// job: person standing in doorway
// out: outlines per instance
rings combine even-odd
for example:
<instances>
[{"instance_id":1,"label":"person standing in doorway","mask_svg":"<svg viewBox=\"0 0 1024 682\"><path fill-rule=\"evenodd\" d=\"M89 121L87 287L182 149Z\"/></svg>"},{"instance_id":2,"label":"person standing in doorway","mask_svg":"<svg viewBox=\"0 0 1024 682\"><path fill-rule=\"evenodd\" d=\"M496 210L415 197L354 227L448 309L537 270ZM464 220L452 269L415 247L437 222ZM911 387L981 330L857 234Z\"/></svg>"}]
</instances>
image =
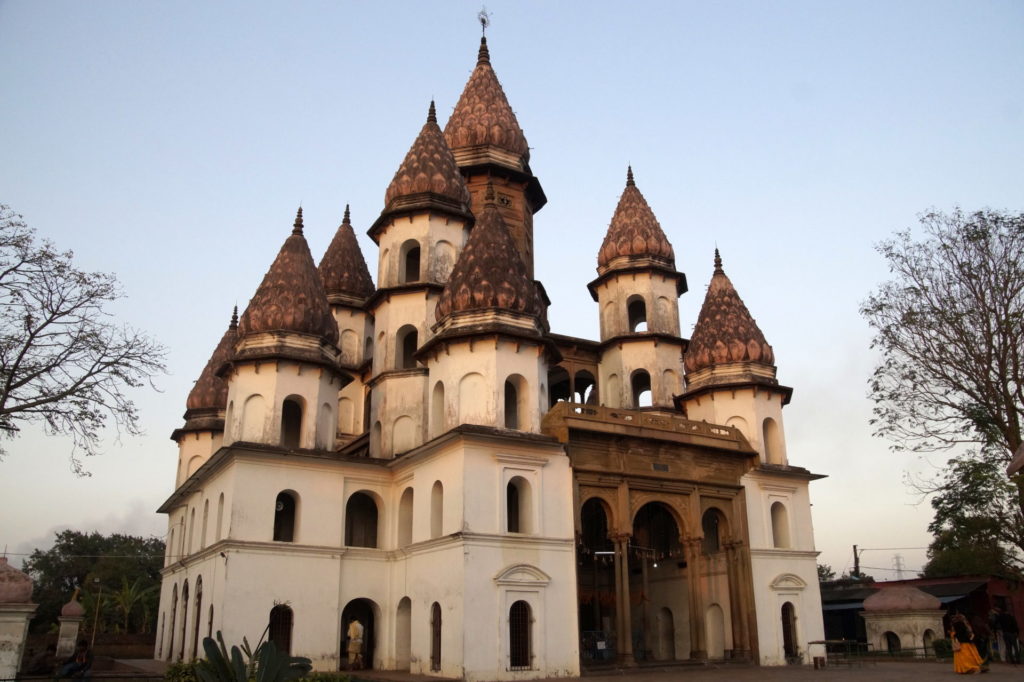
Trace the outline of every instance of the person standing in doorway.
<instances>
[{"instance_id":1,"label":"person standing in doorway","mask_svg":"<svg viewBox=\"0 0 1024 682\"><path fill-rule=\"evenodd\" d=\"M353 618L347 630L348 644L347 650L348 654L349 670L355 670L362 669L363 665L363 660L362 653L364 628L357 618Z\"/></svg>"},{"instance_id":2,"label":"person standing in doorway","mask_svg":"<svg viewBox=\"0 0 1024 682\"><path fill-rule=\"evenodd\" d=\"M1012 612L1008 610L998 609L996 618L998 626L1003 635L1005 650L1005 657L1006 661L1015 665L1020 664L1020 659L1019 626L1017 621Z\"/></svg>"}]
</instances>

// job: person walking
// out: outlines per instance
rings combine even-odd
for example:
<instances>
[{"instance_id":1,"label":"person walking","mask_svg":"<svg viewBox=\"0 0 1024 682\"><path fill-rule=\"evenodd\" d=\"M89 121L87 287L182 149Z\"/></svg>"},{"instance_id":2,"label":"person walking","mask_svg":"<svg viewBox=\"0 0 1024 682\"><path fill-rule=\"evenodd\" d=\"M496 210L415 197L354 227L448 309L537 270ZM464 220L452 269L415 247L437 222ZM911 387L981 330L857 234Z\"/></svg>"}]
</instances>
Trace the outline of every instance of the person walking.
<instances>
[{"instance_id":1,"label":"person walking","mask_svg":"<svg viewBox=\"0 0 1024 682\"><path fill-rule=\"evenodd\" d=\"M1005 651L1005 660L1011 664L1020 665L1020 658L1019 625L1013 613L1008 610L997 609L997 621L999 628L1003 635Z\"/></svg>"},{"instance_id":2,"label":"person walking","mask_svg":"<svg viewBox=\"0 0 1024 682\"><path fill-rule=\"evenodd\" d=\"M953 657L954 671L959 674L973 674L980 673L982 669L982 660L974 643L974 635L966 618L961 614L954 612L951 617L951 629L949 633L954 653Z\"/></svg>"}]
</instances>

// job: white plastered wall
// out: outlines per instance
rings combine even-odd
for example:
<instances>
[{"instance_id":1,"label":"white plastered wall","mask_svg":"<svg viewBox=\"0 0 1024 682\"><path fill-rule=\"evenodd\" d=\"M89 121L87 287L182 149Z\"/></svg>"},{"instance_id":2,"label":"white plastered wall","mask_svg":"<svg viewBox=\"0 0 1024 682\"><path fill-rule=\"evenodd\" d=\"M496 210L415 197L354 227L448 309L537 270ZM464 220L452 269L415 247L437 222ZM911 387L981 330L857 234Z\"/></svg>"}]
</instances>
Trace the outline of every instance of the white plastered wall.
<instances>
[{"instance_id":1,"label":"white plastered wall","mask_svg":"<svg viewBox=\"0 0 1024 682\"><path fill-rule=\"evenodd\" d=\"M326 449L333 446L337 427L338 392L342 384L334 373L317 365L289 360L239 362L228 379L228 404L225 423L224 444L228 445L240 440L271 445L280 445L282 408L285 399L294 396L300 397L304 403L299 447L311 449ZM246 407L259 403L259 409Z\"/></svg>"},{"instance_id":2,"label":"white plastered wall","mask_svg":"<svg viewBox=\"0 0 1024 682\"><path fill-rule=\"evenodd\" d=\"M760 661L761 665L782 665L786 663L783 646L781 609L786 602L793 604L796 614L796 646L803 656L803 664L811 664L813 656L825 655L819 646L811 646L808 642L824 640L824 634L820 592L818 583L811 511L807 482L753 470L740 479L745 491ZM771 507L776 503L784 505L789 546L775 547Z\"/></svg>"},{"instance_id":3,"label":"white plastered wall","mask_svg":"<svg viewBox=\"0 0 1024 682\"><path fill-rule=\"evenodd\" d=\"M735 427L739 429L747 439L752 447L758 451L762 463L767 463L764 438L764 423L767 418L776 421L778 445L781 452L773 454L774 463L787 464L788 460L785 444L782 397L780 392L765 388L753 386L733 389L725 389L688 399L685 403L685 407L688 419Z\"/></svg>"},{"instance_id":4,"label":"white plastered wall","mask_svg":"<svg viewBox=\"0 0 1024 682\"><path fill-rule=\"evenodd\" d=\"M485 338L451 342L428 362L429 372L427 393L430 401L424 401L427 414L433 414L434 388L439 381L444 385L444 426L439 430L431 427L431 438L461 423L468 423L503 427L505 422L505 380L518 374L527 384L519 390L518 399L525 409L519 412L522 418L517 430L539 433L541 418L547 402L547 365L539 345L533 343Z\"/></svg>"}]
</instances>

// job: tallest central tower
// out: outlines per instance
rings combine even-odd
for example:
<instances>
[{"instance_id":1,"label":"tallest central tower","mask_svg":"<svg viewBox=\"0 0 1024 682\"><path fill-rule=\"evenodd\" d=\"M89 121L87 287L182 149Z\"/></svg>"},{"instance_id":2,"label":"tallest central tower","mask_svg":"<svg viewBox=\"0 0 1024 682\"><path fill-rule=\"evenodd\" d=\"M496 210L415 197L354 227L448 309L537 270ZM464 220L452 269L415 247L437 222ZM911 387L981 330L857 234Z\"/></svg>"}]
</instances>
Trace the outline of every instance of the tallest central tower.
<instances>
[{"instance_id":1,"label":"tallest central tower","mask_svg":"<svg viewBox=\"0 0 1024 682\"><path fill-rule=\"evenodd\" d=\"M483 209L488 183L493 185L497 207L526 267L529 278L534 279L533 240L533 215L543 207L547 200L540 183L529 167L529 145L491 65L486 38L482 37L476 66L444 130L444 135L472 195L471 209L478 217Z\"/></svg>"}]
</instances>

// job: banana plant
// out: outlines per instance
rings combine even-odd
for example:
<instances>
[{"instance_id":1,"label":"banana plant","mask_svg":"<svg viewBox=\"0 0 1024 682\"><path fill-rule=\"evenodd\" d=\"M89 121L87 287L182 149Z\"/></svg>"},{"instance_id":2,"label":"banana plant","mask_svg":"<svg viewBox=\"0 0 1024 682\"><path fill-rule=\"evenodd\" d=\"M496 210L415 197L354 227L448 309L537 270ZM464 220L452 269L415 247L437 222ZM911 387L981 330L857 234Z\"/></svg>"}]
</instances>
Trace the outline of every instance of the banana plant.
<instances>
[{"instance_id":1,"label":"banana plant","mask_svg":"<svg viewBox=\"0 0 1024 682\"><path fill-rule=\"evenodd\" d=\"M222 633L218 630L215 640L208 637L203 639L203 647L207 657L197 663L196 672L202 682L284 682L302 677L312 669L310 658L294 657L279 651L272 641L261 642L254 652L244 637L242 647L232 646L229 652L223 639Z\"/></svg>"}]
</instances>

